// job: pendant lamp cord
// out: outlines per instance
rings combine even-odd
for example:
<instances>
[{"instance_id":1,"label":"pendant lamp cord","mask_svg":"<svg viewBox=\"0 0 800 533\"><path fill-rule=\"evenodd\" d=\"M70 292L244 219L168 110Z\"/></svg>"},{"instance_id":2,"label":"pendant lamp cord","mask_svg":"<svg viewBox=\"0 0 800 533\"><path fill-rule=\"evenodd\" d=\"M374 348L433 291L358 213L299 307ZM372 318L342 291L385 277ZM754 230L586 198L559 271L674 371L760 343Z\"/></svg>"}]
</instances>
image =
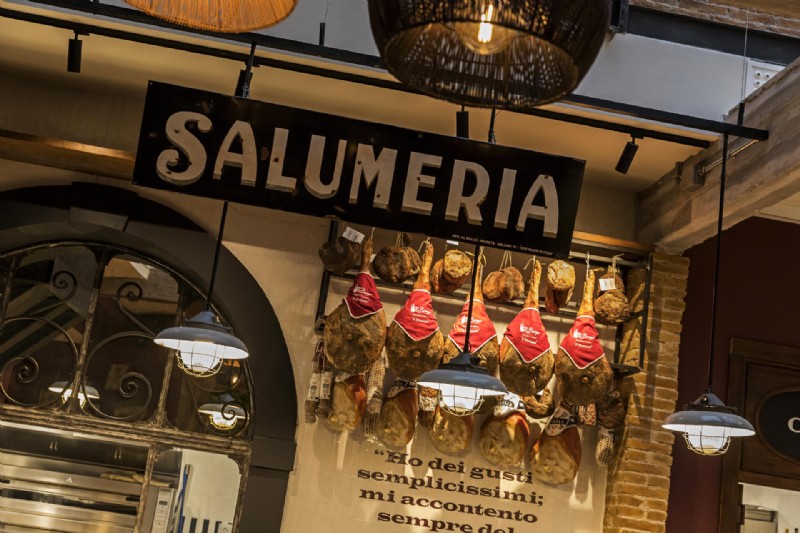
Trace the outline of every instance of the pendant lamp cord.
<instances>
[{"instance_id":1,"label":"pendant lamp cord","mask_svg":"<svg viewBox=\"0 0 800 533\"><path fill-rule=\"evenodd\" d=\"M718 217L714 277L712 296L712 308L710 338L710 350L708 370L708 387L707 389L710 393L713 379L713 366L715 346L715 342L718 289L718 282L720 266L721 246L723 226L724 200L726 181L726 170L728 155L728 142L729 138L728 133L723 133L723 144L721 168L720 183L720 191Z\"/></svg>"},{"instance_id":2,"label":"pendant lamp cord","mask_svg":"<svg viewBox=\"0 0 800 533\"><path fill-rule=\"evenodd\" d=\"M207 296L206 307L207 311L211 311L211 300L215 282L219 258L221 250L223 235L228 207L228 201L224 201L223 207L214 257Z\"/></svg>"},{"instance_id":3,"label":"pendant lamp cord","mask_svg":"<svg viewBox=\"0 0 800 533\"><path fill-rule=\"evenodd\" d=\"M481 246L476 244L473 260L473 264L471 276L471 282L469 296L467 320L464 343L464 351L471 353L470 346L470 335L474 301L474 295Z\"/></svg>"}]
</instances>

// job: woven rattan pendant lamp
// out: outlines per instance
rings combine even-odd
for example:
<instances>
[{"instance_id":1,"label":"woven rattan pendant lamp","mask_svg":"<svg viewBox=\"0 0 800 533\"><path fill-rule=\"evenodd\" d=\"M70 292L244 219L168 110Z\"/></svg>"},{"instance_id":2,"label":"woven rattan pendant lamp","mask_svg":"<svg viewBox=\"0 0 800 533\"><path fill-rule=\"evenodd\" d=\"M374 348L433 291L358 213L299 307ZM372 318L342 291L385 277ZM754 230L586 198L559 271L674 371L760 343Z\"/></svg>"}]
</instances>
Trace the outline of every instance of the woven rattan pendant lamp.
<instances>
[{"instance_id":1,"label":"woven rattan pendant lamp","mask_svg":"<svg viewBox=\"0 0 800 533\"><path fill-rule=\"evenodd\" d=\"M124 0L129 4L151 16L194 29L222 33L239 33L268 27L276 24L288 17L296 6L297 0Z\"/></svg>"},{"instance_id":2,"label":"woven rattan pendant lamp","mask_svg":"<svg viewBox=\"0 0 800 533\"><path fill-rule=\"evenodd\" d=\"M514 109L540 105L558 100L573 91L586 74L598 54L609 26L610 6L607 0L368 0L373 36L387 69L402 82L431 96L467 106Z\"/></svg>"}]
</instances>

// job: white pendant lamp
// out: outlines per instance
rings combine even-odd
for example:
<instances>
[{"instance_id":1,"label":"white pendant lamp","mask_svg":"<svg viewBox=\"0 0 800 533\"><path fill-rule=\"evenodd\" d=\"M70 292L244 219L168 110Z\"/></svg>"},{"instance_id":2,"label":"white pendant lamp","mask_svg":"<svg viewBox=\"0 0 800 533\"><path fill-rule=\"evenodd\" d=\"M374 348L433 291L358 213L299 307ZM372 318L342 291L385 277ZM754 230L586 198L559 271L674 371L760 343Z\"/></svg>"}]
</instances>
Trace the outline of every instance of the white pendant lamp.
<instances>
[{"instance_id":1,"label":"white pendant lamp","mask_svg":"<svg viewBox=\"0 0 800 533\"><path fill-rule=\"evenodd\" d=\"M207 416L211 425L215 428L224 431L228 431L232 429L242 420L246 420L246 414L243 408L239 405L235 403L235 399L229 394L224 394L219 403L207 403L198 408L199 413Z\"/></svg>"},{"instance_id":2,"label":"white pendant lamp","mask_svg":"<svg viewBox=\"0 0 800 533\"><path fill-rule=\"evenodd\" d=\"M50 385L48 389L50 391L61 395L62 403L66 403L73 396L73 389L70 383L66 381L57 381ZM99 393L96 388L89 386L84 386L78 390L77 395L80 407L83 408L87 400L87 399L96 400L100 398Z\"/></svg>"},{"instance_id":3,"label":"white pendant lamp","mask_svg":"<svg viewBox=\"0 0 800 533\"><path fill-rule=\"evenodd\" d=\"M503 397L508 392L503 383L478 364L478 358L469 351L470 346L469 342L471 329L474 294L480 251L480 246L476 246L473 262L466 327L463 351L448 363L439 365L436 369L424 373L417 382L418 386L431 388L438 391L440 408L456 416L465 416L476 413L486 397L495 396Z\"/></svg>"},{"instance_id":4,"label":"white pendant lamp","mask_svg":"<svg viewBox=\"0 0 800 533\"><path fill-rule=\"evenodd\" d=\"M227 200L223 208L206 303L206 310L199 313L179 326L165 329L155 337L154 342L159 345L178 352L178 365L187 374L200 377L208 377L218 372L224 360L243 359L249 355L245 344L233 334L232 329L223 325L219 317L211 311L211 301L221 247L228 206Z\"/></svg>"},{"instance_id":5,"label":"white pendant lamp","mask_svg":"<svg viewBox=\"0 0 800 533\"><path fill-rule=\"evenodd\" d=\"M728 154L728 135L726 132L723 136L723 148L720 185L720 192L714 277L712 297L712 312L708 374L708 386L706 392L693 402L685 405L684 409L668 416L662 427L669 430L683 433L688 448L696 453L707 456L722 455L727 451L731 438L751 436L755 434L753 426L745 419L736 414L736 408L725 405L711 390L713 372L718 284L720 261L726 169Z\"/></svg>"}]
</instances>

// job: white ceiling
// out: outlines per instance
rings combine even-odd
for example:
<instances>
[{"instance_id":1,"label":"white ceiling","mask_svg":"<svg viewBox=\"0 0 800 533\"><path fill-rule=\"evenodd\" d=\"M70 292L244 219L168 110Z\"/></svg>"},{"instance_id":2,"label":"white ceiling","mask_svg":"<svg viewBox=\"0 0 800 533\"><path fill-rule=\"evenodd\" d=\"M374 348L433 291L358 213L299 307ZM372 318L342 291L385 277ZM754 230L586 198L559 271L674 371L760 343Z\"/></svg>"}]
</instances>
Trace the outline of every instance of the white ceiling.
<instances>
[{"instance_id":1,"label":"white ceiling","mask_svg":"<svg viewBox=\"0 0 800 533\"><path fill-rule=\"evenodd\" d=\"M0 57L0 72L43 81L50 84L143 97L149 79L225 93L232 93L242 63L94 35L84 37L82 73L73 75L66 72L67 44L72 32L43 25L0 18L0 31L3 53ZM623 176L613 170L628 135L505 111L499 113L495 127L498 143L587 160L586 179L588 184L631 192L646 188L670 171L678 161L683 161L697 152L696 148L650 139L638 140L640 148L629 173ZM251 98L415 129L453 135L456 106L422 96L287 71L261 67L255 70ZM40 11L48 16L139 32L247 53L247 48L178 34L91 19L77 14ZM716 138L710 134L655 124L592 110L560 105L553 109L710 140ZM257 54L297 62L310 63L371 76L389 78L387 73L261 50ZM488 129L489 112L482 110L471 110L471 137L484 140ZM38 11L28 7L3 4L17 10Z\"/></svg>"}]
</instances>

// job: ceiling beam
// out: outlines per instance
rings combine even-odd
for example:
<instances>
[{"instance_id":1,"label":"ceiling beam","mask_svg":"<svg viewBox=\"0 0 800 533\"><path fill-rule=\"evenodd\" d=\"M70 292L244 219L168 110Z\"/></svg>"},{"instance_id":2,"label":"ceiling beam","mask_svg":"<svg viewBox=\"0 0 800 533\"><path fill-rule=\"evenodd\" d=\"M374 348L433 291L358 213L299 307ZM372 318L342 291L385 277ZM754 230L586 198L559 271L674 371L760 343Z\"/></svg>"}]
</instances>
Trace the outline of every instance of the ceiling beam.
<instances>
[{"instance_id":1,"label":"ceiling beam","mask_svg":"<svg viewBox=\"0 0 800 533\"><path fill-rule=\"evenodd\" d=\"M797 117L800 106L800 61L798 59L745 101L745 122L756 128L769 129L770 135L768 140L753 144L728 161L727 170L724 215L724 228L729 227L786 198L800 192L800 122ZM654 243L665 250L680 252L702 242L716 233L721 165L714 165L721 156L721 140L683 163L681 173L671 173L638 195L637 218L637 240ZM704 173L704 185L695 177ZM710 166L714 166L707 174L699 171ZM731 121L736 120L737 112L731 112Z\"/></svg>"},{"instance_id":2,"label":"ceiling beam","mask_svg":"<svg viewBox=\"0 0 800 533\"><path fill-rule=\"evenodd\" d=\"M132 179L135 155L129 152L59 139L48 138L0 129L0 158L21 162L76 171L88 174L110 177L129 181Z\"/></svg>"}]
</instances>

